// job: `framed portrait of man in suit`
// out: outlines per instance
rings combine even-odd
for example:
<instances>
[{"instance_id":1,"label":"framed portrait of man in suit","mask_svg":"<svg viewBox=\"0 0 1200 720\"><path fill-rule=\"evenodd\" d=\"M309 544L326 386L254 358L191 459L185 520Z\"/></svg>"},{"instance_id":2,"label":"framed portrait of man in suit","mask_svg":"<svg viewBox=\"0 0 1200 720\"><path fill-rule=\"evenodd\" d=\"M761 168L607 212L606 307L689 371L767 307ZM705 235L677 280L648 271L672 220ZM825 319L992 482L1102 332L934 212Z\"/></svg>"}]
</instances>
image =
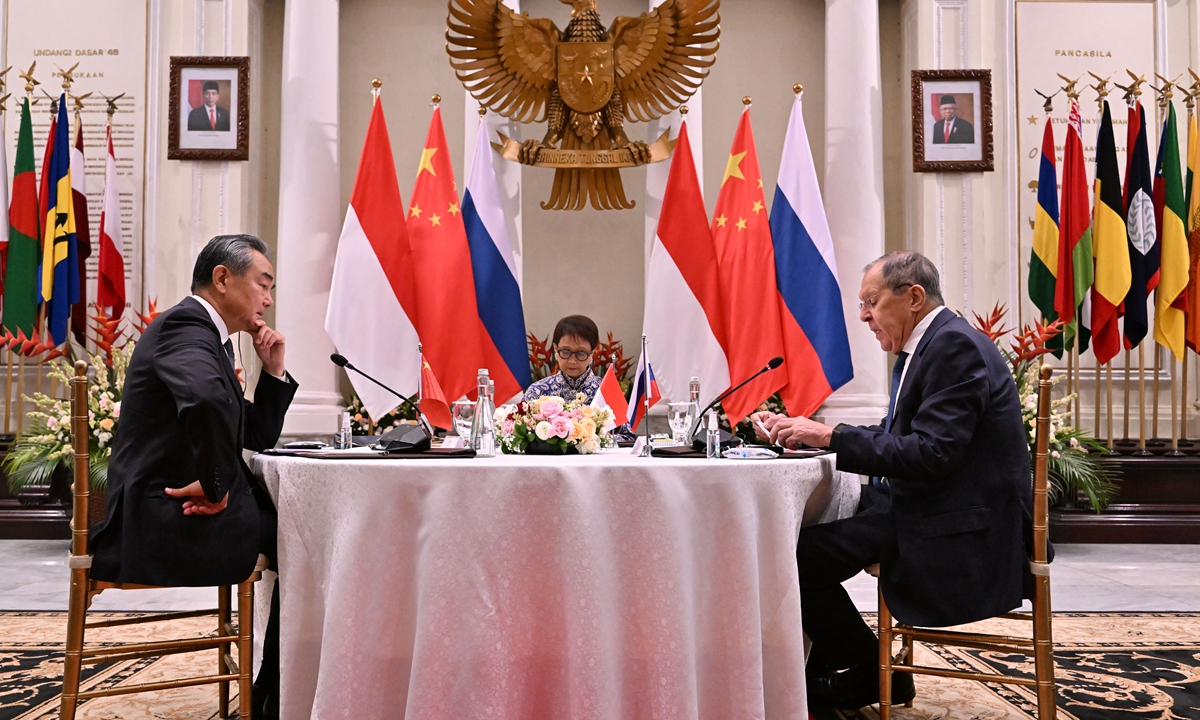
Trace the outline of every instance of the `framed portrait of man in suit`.
<instances>
[{"instance_id":1,"label":"framed portrait of man in suit","mask_svg":"<svg viewBox=\"0 0 1200 720\"><path fill-rule=\"evenodd\" d=\"M247 160L249 155L249 57L171 57L170 68L168 158L184 160Z\"/></svg>"},{"instance_id":2,"label":"framed portrait of man in suit","mask_svg":"<svg viewBox=\"0 0 1200 720\"><path fill-rule=\"evenodd\" d=\"M912 75L913 172L967 172L990 171L994 170L991 83L991 70L913 70Z\"/></svg>"}]
</instances>

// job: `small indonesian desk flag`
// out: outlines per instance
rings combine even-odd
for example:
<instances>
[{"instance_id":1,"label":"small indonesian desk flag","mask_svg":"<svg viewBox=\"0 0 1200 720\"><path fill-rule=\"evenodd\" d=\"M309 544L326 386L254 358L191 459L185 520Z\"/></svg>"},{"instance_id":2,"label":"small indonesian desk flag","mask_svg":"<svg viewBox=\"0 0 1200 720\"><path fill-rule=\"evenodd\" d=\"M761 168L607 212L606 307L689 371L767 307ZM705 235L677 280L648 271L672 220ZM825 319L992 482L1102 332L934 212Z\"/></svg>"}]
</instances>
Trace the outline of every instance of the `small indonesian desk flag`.
<instances>
[{"instance_id":1,"label":"small indonesian desk flag","mask_svg":"<svg viewBox=\"0 0 1200 720\"><path fill-rule=\"evenodd\" d=\"M422 358L421 362L420 393L419 404L421 411L433 425L448 430L453 429L453 422L446 399L429 363Z\"/></svg>"},{"instance_id":2,"label":"small indonesian desk flag","mask_svg":"<svg viewBox=\"0 0 1200 720\"><path fill-rule=\"evenodd\" d=\"M591 404L594 408L609 409L613 417L612 427L623 425L628 422L628 404L615 374L614 366L610 364Z\"/></svg>"}]
</instances>

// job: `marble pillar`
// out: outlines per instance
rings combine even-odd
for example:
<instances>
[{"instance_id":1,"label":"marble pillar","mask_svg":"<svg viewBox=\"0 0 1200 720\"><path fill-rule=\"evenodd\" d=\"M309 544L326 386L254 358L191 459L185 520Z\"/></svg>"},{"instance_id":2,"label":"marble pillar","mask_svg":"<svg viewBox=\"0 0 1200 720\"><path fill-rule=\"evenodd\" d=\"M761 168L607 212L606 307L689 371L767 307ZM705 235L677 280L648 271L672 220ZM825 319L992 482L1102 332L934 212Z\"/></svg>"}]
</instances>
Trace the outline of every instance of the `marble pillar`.
<instances>
[{"instance_id":1,"label":"marble pillar","mask_svg":"<svg viewBox=\"0 0 1200 720\"><path fill-rule=\"evenodd\" d=\"M886 413L888 401L888 359L864 323L858 321L858 295L863 267L884 252L883 131L880 55L879 9L876 0L828 0L826 8L825 116L826 120L824 198L835 251L854 368L854 379L831 396L819 413L826 423L874 424Z\"/></svg>"},{"instance_id":2,"label":"marble pillar","mask_svg":"<svg viewBox=\"0 0 1200 720\"><path fill-rule=\"evenodd\" d=\"M286 418L284 434L288 436L332 435L343 404L336 367L328 360L335 347L323 329L341 220L338 143L339 0L306 0L285 3L281 97L279 218L276 251L277 288L276 324L288 342L287 367L300 386Z\"/></svg>"}]
</instances>

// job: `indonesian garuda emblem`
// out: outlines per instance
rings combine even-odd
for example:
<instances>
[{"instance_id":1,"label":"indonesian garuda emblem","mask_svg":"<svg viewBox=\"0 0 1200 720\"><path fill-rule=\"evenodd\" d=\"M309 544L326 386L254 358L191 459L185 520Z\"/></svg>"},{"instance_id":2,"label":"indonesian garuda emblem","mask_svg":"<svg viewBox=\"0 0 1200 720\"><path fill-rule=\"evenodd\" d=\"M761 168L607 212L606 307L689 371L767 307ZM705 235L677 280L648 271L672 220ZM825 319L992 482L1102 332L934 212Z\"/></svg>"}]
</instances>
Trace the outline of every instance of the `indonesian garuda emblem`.
<instances>
[{"instance_id":1,"label":"indonesian garuda emblem","mask_svg":"<svg viewBox=\"0 0 1200 720\"><path fill-rule=\"evenodd\" d=\"M563 32L550 20L516 13L495 0L450 0L446 46L457 76L482 106L519 122L548 122L545 138L518 143L502 135L500 151L506 158L530 165L557 168L551 197L542 209L582 209L588 200L596 209L631 208L635 205L625 199L619 169L669 158L672 146L666 133L652 144L627 138L624 120L650 121L677 109L697 90L714 62L719 43L719 0L669 0L639 17L617 17L607 32L600 22L595 0L560 0L572 6L572 18Z\"/></svg>"}]
</instances>

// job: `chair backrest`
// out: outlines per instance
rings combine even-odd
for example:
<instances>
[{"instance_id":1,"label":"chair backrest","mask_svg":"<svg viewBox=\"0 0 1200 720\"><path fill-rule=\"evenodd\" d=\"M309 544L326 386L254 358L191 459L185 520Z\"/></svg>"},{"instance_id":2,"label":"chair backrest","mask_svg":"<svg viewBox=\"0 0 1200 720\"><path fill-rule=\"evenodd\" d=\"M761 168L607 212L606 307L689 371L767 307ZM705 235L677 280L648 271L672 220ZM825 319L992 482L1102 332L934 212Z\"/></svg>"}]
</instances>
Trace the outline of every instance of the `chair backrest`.
<instances>
[{"instance_id":1,"label":"chair backrest","mask_svg":"<svg viewBox=\"0 0 1200 720\"><path fill-rule=\"evenodd\" d=\"M89 443L90 432L89 421L87 363L81 360L74 364L75 373L71 380L71 406L73 459L74 463L72 534L72 555L85 557L88 553L89 514L88 510L90 490Z\"/></svg>"},{"instance_id":2,"label":"chair backrest","mask_svg":"<svg viewBox=\"0 0 1200 720\"><path fill-rule=\"evenodd\" d=\"M1044 364L1040 369L1037 396L1037 412L1035 428L1036 453L1033 486L1033 562L1045 564L1047 560L1048 528L1048 463L1051 411L1052 368Z\"/></svg>"}]
</instances>

